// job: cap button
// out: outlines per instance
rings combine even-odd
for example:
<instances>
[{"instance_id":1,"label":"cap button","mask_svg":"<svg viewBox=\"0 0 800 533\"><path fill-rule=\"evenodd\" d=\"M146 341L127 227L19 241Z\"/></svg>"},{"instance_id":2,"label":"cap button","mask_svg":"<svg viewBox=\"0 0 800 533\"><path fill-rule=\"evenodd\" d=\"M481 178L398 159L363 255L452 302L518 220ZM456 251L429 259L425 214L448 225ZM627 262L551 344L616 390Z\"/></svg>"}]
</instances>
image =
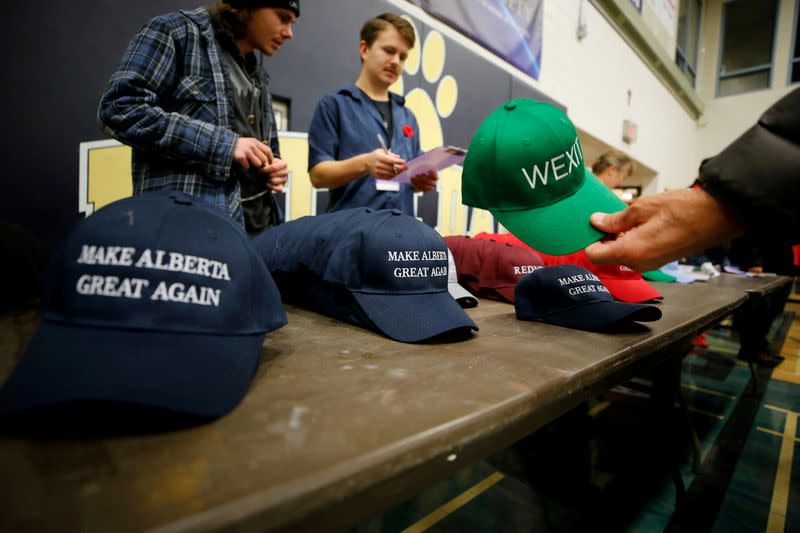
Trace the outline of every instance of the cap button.
<instances>
[{"instance_id":1,"label":"cap button","mask_svg":"<svg viewBox=\"0 0 800 533\"><path fill-rule=\"evenodd\" d=\"M506 102L504 106L506 110L512 110L516 108L516 103L512 102Z\"/></svg>"},{"instance_id":2,"label":"cap button","mask_svg":"<svg viewBox=\"0 0 800 533\"><path fill-rule=\"evenodd\" d=\"M398 216L403 214L401 210L394 208L396 209L392 209L391 212L393 215Z\"/></svg>"}]
</instances>

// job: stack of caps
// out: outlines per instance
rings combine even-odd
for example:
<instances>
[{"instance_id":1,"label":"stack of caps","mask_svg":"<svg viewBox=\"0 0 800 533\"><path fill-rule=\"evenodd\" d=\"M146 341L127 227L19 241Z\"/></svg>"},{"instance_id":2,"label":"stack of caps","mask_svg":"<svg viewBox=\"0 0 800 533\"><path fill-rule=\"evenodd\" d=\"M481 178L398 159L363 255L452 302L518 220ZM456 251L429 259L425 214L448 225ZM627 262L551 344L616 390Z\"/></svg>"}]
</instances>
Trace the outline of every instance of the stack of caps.
<instances>
[{"instance_id":1,"label":"stack of caps","mask_svg":"<svg viewBox=\"0 0 800 533\"><path fill-rule=\"evenodd\" d=\"M441 236L424 223L395 209L375 211L368 208L356 208L313 217L306 217L283 224L258 236L254 243L286 300L320 313L377 331L395 340L406 342L426 341L447 333L453 338L464 338L478 328L448 292L448 261L447 248Z\"/></svg>"},{"instance_id":2,"label":"stack of caps","mask_svg":"<svg viewBox=\"0 0 800 533\"><path fill-rule=\"evenodd\" d=\"M489 240L473 239L463 236L445 237L445 242L452 252L455 259L460 282L479 297L513 303L515 287L519 280L536 269L544 266L542 259L535 253L529 250Z\"/></svg>"},{"instance_id":3,"label":"stack of caps","mask_svg":"<svg viewBox=\"0 0 800 533\"><path fill-rule=\"evenodd\" d=\"M613 297L624 302L639 303L662 298L664 297L643 279L641 274L623 265L602 265L593 263L589 260L584 251L582 250L575 253L557 256L539 253L546 266L551 266L567 264L577 265L588 270L597 276L608 289ZM495 234L479 233L474 239L487 239L511 244L533 250L512 234Z\"/></svg>"},{"instance_id":4,"label":"stack of caps","mask_svg":"<svg viewBox=\"0 0 800 533\"><path fill-rule=\"evenodd\" d=\"M586 168L580 142L574 127L565 114L551 105L526 99L511 100L494 110L479 127L472 140L463 166L462 195L464 204L488 210L505 227L524 242L539 251L555 255L571 253L584 248L605 235L590 225L589 216L596 211L611 213L625 209L627 205Z\"/></svg>"},{"instance_id":5,"label":"stack of caps","mask_svg":"<svg viewBox=\"0 0 800 533\"><path fill-rule=\"evenodd\" d=\"M19 364L0 392L0 414L14 414L38 408L76 404L84 408L98 404L153 409L209 419L220 416L234 408L245 394L259 364L265 334L287 323L277 288L243 230L221 211L180 192L152 192L111 203L76 226L45 272L41 323Z\"/></svg>"},{"instance_id":6,"label":"stack of caps","mask_svg":"<svg viewBox=\"0 0 800 533\"><path fill-rule=\"evenodd\" d=\"M597 331L637 321L654 321L661 318L661 309L651 305L616 302L598 277L585 269L574 265L561 265L538 269L520 280L516 288L515 308L518 320L541 321L569 328Z\"/></svg>"}]
</instances>

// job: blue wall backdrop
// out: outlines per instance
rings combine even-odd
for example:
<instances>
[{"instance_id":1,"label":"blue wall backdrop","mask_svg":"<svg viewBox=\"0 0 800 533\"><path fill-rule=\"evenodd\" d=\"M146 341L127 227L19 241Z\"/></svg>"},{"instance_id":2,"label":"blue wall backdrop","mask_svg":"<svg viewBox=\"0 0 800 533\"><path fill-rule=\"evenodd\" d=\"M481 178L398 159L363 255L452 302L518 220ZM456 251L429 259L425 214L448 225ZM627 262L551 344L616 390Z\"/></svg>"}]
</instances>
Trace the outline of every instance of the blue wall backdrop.
<instances>
[{"instance_id":1,"label":"blue wall backdrop","mask_svg":"<svg viewBox=\"0 0 800 533\"><path fill-rule=\"evenodd\" d=\"M80 0L42 4L17 2L6 5L7 22L1 47L7 62L4 71L2 107L4 138L1 149L5 168L5 194L0 196L0 221L20 225L32 231L50 249L58 245L73 225L86 215L79 211L79 150L81 143L107 138L96 124L96 106L104 87L134 32L150 18L159 14L200 5L191 1L142 0L126 2L107 0ZM323 94L356 79L359 67L357 51L359 29L365 19L385 11L397 10L392 4L378 0L303 1L302 14L295 27L295 38L264 63L272 77L272 92L290 102L289 130L306 132L316 103ZM444 144L467 146L475 129L492 109L511 97L544 98L539 93L446 36L441 45L447 48L446 64L438 79L428 80L424 75L404 76L404 94L419 87L433 98L445 74L458 81L458 102L449 115L438 117ZM412 17L420 36L432 33L424 23Z\"/></svg>"}]
</instances>

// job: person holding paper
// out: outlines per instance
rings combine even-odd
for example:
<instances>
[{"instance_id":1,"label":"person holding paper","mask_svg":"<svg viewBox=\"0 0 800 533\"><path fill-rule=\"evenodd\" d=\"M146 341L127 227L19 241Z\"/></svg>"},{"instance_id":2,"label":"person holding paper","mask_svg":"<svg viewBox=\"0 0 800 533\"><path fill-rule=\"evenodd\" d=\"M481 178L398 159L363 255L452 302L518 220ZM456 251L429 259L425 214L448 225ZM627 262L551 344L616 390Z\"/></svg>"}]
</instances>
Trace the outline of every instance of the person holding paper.
<instances>
[{"instance_id":1,"label":"person holding paper","mask_svg":"<svg viewBox=\"0 0 800 533\"><path fill-rule=\"evenodd\" d=\"M199 198L225 211L252 235L280 223L283 217L272 193L282 192L289 175L287 164L280 158L276 122L272 109L269 77L260 58L273 56L294 34L293 26L300 13L300 0L219 0L212 6L170 13L153 18L134 36L117 69L107 84L98 109L98 123L107 134L132 147L132 177L134 194L155 190L178 190Z\"/></svg>"},{"instance_id":2,"label":"person holding paper","mask_svg":"<svg viewBox=\"0 0 800 533\"><path fill-rule=\"evenodd\" d=\"M385 13L365 22L361 31L359 47L361 70L356 82L324 96L317 105L309 130L309 173L312 184L318 188L328 188L332 192L327 212L357 207L370 207L376 209L400 209L404 214L414 215L413 192L434 190L438 178L437 172L430 172L412 177L411 184L401 184L391 180L406 168L405 162L421 154L417 121L413 114L404 104L404 98L389 91L389 87L401 76L408 53L415 43L414 29L404 18L392 13Z\"/></svg>"}]
</instances>

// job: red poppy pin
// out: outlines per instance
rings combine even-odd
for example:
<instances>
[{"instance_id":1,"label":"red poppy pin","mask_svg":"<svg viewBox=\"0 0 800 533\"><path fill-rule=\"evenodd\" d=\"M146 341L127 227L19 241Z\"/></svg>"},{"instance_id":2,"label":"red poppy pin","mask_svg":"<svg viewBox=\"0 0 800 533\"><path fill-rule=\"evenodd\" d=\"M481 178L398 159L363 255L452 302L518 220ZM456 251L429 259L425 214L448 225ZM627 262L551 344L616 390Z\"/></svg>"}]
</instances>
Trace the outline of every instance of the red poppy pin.
<instances>
[{"instance_id":1,"label":"red poppy pin","mask_svg":"<svg viewBox=\"0 0 800 533\"><path fill-rule=\"evenodd\" d=\"M415 134L413 128L409 125L404 125L402 129L406 137L411 137Z\"/></svg>"}]
</instances>

